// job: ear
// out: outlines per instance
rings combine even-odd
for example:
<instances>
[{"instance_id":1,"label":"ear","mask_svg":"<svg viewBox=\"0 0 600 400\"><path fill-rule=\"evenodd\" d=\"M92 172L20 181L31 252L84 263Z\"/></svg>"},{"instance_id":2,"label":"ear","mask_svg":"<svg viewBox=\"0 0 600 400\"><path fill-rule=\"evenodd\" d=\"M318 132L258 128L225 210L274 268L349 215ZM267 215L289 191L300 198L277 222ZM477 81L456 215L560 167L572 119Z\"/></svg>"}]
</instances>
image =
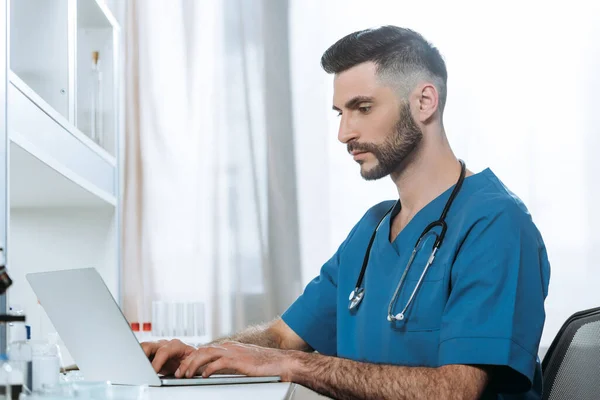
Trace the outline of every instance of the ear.
<instances>
[{"instance_id":1,"label":"ear","mask_svg":"<svg viewBox=\"0 0 600 400\"><path fill-rule=\"evenodd\" d=\"M439 104L439 96L438 92L436 88L433 84L427 83L421 87L421 89L419 92L419 99L418 118L420 122L424 123L431 119L435 115L438 110Z\"/></svg>"}]
</instances>

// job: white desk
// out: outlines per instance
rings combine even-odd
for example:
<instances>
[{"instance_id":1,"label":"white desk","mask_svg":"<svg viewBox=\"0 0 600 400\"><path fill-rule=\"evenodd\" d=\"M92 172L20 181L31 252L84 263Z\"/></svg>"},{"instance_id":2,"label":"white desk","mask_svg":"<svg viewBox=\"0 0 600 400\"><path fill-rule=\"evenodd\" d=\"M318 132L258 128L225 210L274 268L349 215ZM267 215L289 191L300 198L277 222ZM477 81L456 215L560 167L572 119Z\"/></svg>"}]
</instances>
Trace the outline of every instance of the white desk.
<instances>
[{"instance_id":1,"label":"white desk","mask_svg":"<svg viewBox=\"0 0 600 400\"><path fill-rule=\"evenodd\" d=\"M224 400L236 400L240 399L247 400L302 400L325 399L325 398L308 389L298 385L289 383L281 382L277 383L246 384L234 385L196 386L164 387L154 387L149 389L149 400L199 400L217 399Z\"/></svg>"}]
</instances>

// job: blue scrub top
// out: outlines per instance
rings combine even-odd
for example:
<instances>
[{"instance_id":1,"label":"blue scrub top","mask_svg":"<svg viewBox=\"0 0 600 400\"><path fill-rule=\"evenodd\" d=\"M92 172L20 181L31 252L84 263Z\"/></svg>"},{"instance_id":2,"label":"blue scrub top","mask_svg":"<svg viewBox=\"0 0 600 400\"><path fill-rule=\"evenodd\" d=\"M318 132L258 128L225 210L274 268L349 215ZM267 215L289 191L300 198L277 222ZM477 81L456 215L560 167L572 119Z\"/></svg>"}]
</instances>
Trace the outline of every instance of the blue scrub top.
<instances>
[{"instance_id":1,"label":"blue scrub top","mask_svg":"<svg viewBox=\"0 0 600 400\"><path fill-rule=\"evenodd\" d=\"M384 214L394 205L394 201L383 202L371 208L355 226L334 255L322 268L319 276L307 285L304 292L282 316L283 320L305 341L318 352L359 361L409 366L434 367L451 364L493 365L492 378L484 397L507 399L540 399L542 390L541 369L537 353L545 318L544 303L548 290L550 268L543 240L524 204L506 188L489 168L480 173L467 177L446 218L447 232L443 243L403 321L387 322L387 309L416 242L427 225L438 219L453 188L449 189L418 212L391 244L389 240L391 216L386 216L376 234L363 284L366 295L355 314L348 311L348 298L355 285L371 235ZM416 256L393 310L394 315L402 310L422 273L435 239L431 233ZM395 215L401 210L398 205L391 214Z\"/></svg>"}]
</instances>

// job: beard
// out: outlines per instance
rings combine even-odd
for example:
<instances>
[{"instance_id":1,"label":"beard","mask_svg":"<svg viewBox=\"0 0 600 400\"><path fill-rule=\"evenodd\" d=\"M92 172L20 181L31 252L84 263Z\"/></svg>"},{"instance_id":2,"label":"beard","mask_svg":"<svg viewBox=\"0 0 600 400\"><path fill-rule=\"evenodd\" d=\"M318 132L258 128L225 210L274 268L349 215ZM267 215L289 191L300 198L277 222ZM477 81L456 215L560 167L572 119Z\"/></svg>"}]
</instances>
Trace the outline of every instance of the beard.
<instances>
[{"instance_id":1,"label":"beard","mask_svg":"<svg viewBox=\"0 0 600 400\"><path fill-rule=\"evenodd\" d=\"M373 154L377 161L376 165L368 170L361 168L361 176L366 180L376 180L384 177L397 170L403 161L411 154L421 141L423 134L411 114L409 104L405 103L400 109L399 118L393 129L392 133L388 136L383 144L377 145L370 143L349 142L347 146L348 152L356 151L369 152ZM360 160L359 164L364 164Z\"/></svg>"}]
</instances>

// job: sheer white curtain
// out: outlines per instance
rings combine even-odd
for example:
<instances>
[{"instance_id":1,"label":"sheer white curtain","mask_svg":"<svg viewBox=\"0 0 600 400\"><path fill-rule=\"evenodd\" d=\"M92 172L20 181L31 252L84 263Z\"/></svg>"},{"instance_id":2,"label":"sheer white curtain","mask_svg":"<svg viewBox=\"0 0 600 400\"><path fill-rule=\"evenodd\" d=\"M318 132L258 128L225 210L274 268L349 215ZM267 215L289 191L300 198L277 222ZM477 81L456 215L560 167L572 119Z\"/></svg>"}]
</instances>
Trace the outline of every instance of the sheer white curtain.
<instances>
[{"instance_id":1,"label":"sheer white curtain","mask_svg":"<svg viewBox=\"0 0 600 400\"><path fill-rule=\"evenodd\" d=\"M215 263L215 225L212 217L216 202L213 196L217 172L216 131L217 119L209 107L218 101L216 89L218 66L204 60L215 59L220 50L218 12L215 8L200 11L193 2L177 1L133 1L127 1L126 38L126 116L126 139L123 250L123 294L125 314L130 321L150 321L150 305L152 300L177 301L208 301L212 295L213 269L208 267Z\"/></svg>"},{"instance_id":2,"label":"sheer white curtain","mask_svg":"<svg viewBox=\"0 0 600 400\"><path fill-rule=\"evenodd\" d=\"M203 301L207 306L207 334L211 337L227 334L246 325L274 317L289 300L276 289L283 283L291 294L300 290L299 258L292 250L292 261L283 265L274 264L288 246L298 247L293 170L293 148L279 148L292 139L291 110L288 103L273 116L266 111L271 97L289 86L287 61L271 63L265 46L279 30L288 30L272 21L287 20L286 3L275 17L266 12L268 0L252 3L236 0L213 1L177 0L127 0L126 24L126 162L123 249L123 294L125 314L130 321L150 321L151 301ZM291 204L291 214L271 211L279 201L278 195ZM290 152L291 167L278 168L281 160L273 159L273 154ZM275 222L287 216L290 242L280 240L284 227ZM283 182L279 182L271 169L285 172ZM266 73L274 64L282 75ZM272 79L279 76L286 77L273 86ZM290 129L272 129L288 124Z\"/></svg>"},{"instance_id":3,"label":"sheer white curtain","mask_svg":"<svg viewBox=\"0 0 600 400\"><path fill-rule=\"evenodd\" d=\"M356 167L336 138L337 120L331 111L332 80L319 67L320 54L331 44L349 32L372 26L392 24L411 28L421 33L439 48L446 60L449 74L445 125L452 147L474 172L489 167L526 203L546 242L552 268L549 296L546 303L547 320L541 346L548 346L565 319L575 311L599 305L600 264L593 251L600 242L599 180L600 120L596 98L600 88L600 3L582 0L566 2L511 1L495 4L471 1L439 1L419 2L375 0L367 3L351 0L318 1L314 0L296 0L291 5L291 51L299 193L303 283L309 281L341 242L352 226L369 206L383 199L394 199L397 195L390 181L363 182ZM309 150L314 156L302 157Z\"/></svg>"}]
</instances>

